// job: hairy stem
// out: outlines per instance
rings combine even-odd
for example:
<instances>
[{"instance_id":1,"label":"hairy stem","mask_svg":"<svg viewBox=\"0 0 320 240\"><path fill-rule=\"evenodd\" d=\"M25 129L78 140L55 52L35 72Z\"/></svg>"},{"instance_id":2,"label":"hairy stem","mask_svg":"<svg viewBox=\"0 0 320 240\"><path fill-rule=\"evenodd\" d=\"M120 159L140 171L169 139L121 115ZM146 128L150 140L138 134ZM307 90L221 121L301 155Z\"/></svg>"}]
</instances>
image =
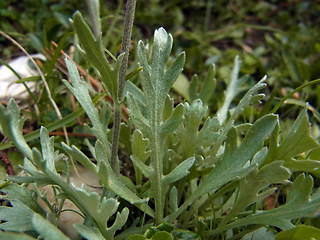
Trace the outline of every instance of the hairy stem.
<instances>
[{"instance_id":1,"label":"hairy stem","mask_svg":"<svg viewBox=\"0 0 320 240\"><path fill-rule=\"evenodd\" d=\"M120 166L118 156L118 151L120 130L121 116L121 111L124 85L126 76L126 72L128 63L129 51L132 30L135 10L136 0L128 0L126 6L126 10L124 22L124 31L122 40L121 53L124 53L124 57L121 64L118 77L119 84L118 89L118 99L114 99L114 124L112 140L111 160L110 164L112 169L118 177L120 174Z\"/></svg>"}]
</instances>

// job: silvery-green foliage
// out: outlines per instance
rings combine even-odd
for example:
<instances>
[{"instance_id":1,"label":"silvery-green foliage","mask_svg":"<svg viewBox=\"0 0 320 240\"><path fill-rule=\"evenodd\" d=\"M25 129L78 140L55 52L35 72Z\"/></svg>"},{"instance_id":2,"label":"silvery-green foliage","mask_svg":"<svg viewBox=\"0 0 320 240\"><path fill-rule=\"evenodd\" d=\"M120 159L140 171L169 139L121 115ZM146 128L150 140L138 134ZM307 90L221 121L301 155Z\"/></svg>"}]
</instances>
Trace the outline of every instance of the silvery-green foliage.
<instances>
[{"instance_id":1,"label":"silvery-green foliage","mask_svg":"<svg viewBox=\"0 0 320 240\"><path fill-rule=\"evenodd\" d=\"M22 134L23 122L17 105L12 99L6 108L0 104L0 129L24 155L24 175L8 177L15 182L2 186L1 191L7 194L3 199L10 200L12 207L0 206L1 229L18 233L0 233L0 237L11 239L32 239L22 232L31 231L46 239L56 235L60 239L67 239L54 225L52 218L56 213L47 213L37 204L36 198L47 199L36 187L46 185L54 185L57 193L57 199L70 199L80 210L90 224L75 224L75 228L82 237L89 239L113 239L116 232L126 226L126 230L118 235L121 240L135 233L131 239L144 239L148 237L137 234L149 226L164 222L169 225L177 222L180 227L197 229L203 238L211 239L225 232L231 239L235 229L243 230L252 225L254 230L261 226L275 226L283 230L293 229L292 219L315 216L320 206L319 191L312 191L313 183L312 177L303 173L292 179L292 172L313 172L318 170L320 165L315 153L320 145L311 135L306 108L302 110L288 132L279 137L280 127L278 116L274 114L267 114L251 123L238 124L237 121L246 108L260 102L264 95L258 92L265 87L265 77L248 90L236 106L230 109L231 104L242 89L247 77L238 78L241 61L236 58L224 102L216 114L212 116L207 106L215 86L215 67L211 66L200 91L195 84L200 81L195 77L190 85L189 93L191 101L175 105L169 91L183 69L185 58L184 52L169 62L173 39L163 28L155 29L153 45L149 48L140 40L137 47L137 60L142 69L140 76L142 90L129 81L125 86L126 100L119 99L117 78L122 55L111 65L104 55L100 35L95 38L79 12L73 18L73 24L86 57L100 75L104 89L117 103L123 102L128 106L129 123L122 125L125 155L130 156L134 169L135 181L116 174L110 166L111 151L107 135L110 112L109 105L104 104L101 110L97 108L89 93L88 87L81 78L73 61L65 59L71 82L63 81L68 89L72 92L91 122L90 132L97 138L90 146L94 162L76 146L60 143L64 152L96 175L104 187L107 196L117 196L118 200L101 196L84 188L76 188L63 179L56 167L56 162L64 157L54 147L54 138L49 136L47 128L40 128L40 149L29 147ZM285 204L270 210L262 209L260 201L277 190L276 186L289 187ZM140 229L137 218L131 226L126 225L130 209L133 215L138 212L148 216L149 221ZM244 236L257 238L268 231L264 227ZM120 202L130 206L117 212ZM19 184L33 184L33 190ZM156 233L171 237L169 233ZM267 233L271 240L274 233Z\"/></svg>"},{"instance_id":2,"label":"silvery-green foliage","mask_svg":"<svg viewBox=\"0 0 320 240\"><path fill-rule=\"evenodd\" d=\"M162 28L155 30L151 57L149 61L146 46L139 40L137 52L139 64L143 69L140 75L144 98L146 99L145 107L147 112L142 112L139 106L139 98L137 98L129 92L127 93L128 103L128 111L131 119L136 127L148 141L148 147L150 151L150 163L146 165L144 157L140 158L135 155L137 154L132 155L132 159L136 168L137 168L150 180L152 193L155 203L155 212L156 222L160 223L163 217L165 206L165 197L169 189L169 185L187 175L194 162L194 157L186 159L173 169L168 174L164 175L164 141L167 135L173 132L181 123L183 119L184 106L180 104L170 111L165 111L165 104L167 100L167 95L170 89L182 70L185 59L184 53L181 53L168 69L167 66L167 61L171 51L172 45L172 36Z\"/></svg>"},{"instance_id":3,"label":"silvery-green foliage","mask_svg":"<svg viewBox=\"0 0 320 240\"><path fill-rule=\"evenodd\" d=\"M23 120L20 116L19 110L15 102L11 100L6 110L1 104L0 113L8 122L0 121L2 130L8 134L19 150L26 154L25 163L22 168L29 174L26 176L14 176L8 178L18 183L34 183L38 185L54 185L59 187L60 191L59 195L72 201L88 219L100 232L102 236L108 239L112 239L115 231L119 229L125 224L128 214L128 209L125 208L121 213L117 214L116 220L111 227L107 228L107 221L116 211L118 203L115 199L109 199L101 198L98 194L87 191L83 189L78 189L71 185L60 176L55 167L55 162L63 156L54 150L54 141L53 137L49 138L48 132L46 128L42 127L40 131L40 138L41 152L36 148L30 149L21 133L16 130L22 129ZM13 207L1 207L1 220L7 221L0 225L2 229L21 232L24 231L38 231L40 235L44 234L43 229L45 228L60 232L56 230L50 225L43 225L42 221L39 221L40 216L34 216L34 211L38 212L43 215L46 215L36 203L30 199L30 190L19 191L19 194L16 193L19 187L15 187L14 183L10 183L2 189L9 194L8 198L12 203Z\"/></svg>"}]
</instances>

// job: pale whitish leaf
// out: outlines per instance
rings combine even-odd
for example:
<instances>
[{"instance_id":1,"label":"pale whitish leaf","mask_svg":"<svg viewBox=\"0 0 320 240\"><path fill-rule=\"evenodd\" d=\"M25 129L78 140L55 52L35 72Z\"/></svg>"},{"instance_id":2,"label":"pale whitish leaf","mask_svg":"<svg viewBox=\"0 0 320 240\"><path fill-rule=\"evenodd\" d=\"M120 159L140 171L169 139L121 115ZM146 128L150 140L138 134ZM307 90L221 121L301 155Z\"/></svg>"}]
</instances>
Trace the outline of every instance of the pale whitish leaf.
<instances>
[{"instance_id":1,"label":"pale whitish leaf","mask_svg":"<svg viewBox=\"0 0 320 240\"><path fill-rule=\"evenodd\" d=\"M301 111L298 117L293 124L288 133L281 143L277 151L277 159L281 160L290 158L295 156L299 154L315 148L319 147L319 145L315 139L311 136L310 129L310 125L307 114L306 109Z\"/></svg>"},{"instance_id":2,"label":"pale whitish leaf","mask_svg":"<svg viewBox=\"0 0 320 240\"><path fill-rule=\"evenodd\" d=\"M172 114L174 107L174 99L168 94L165 101L163 113L163 118L162 120L163 122L167 120Z\"/></svg>"},{"instance_id":3,"label":"pale whitish leaf","mask_svg":"<svg viewBox=\"0 0 320 240\"><path fill-rule=\"evenodd\" d=\"M166 71L164 77L163 90L161 91L168 93L171 88L178 77L183 69L184 64L185 60L185 56L184 53L182 54L180 54L171 66ZM171 52L171 49L170 50Z\"/></svg>"},{"instance_id":4,"label":"pale whitish leaf","mask_svg":"<svg viewBox=\"0 0 320 240\"><path fill-rule=\"evenodd\" d=\"M218 111L217 114L220 124L224 123L227 118L227 114L231 103L234 98L240 93L242 89L240 87L247 79L243 77L239 79L238 78L241 62L238 57L237 55L234 61L234 66L231 75L230 81L226 90L225 94L225 98L224 102L222 106Z\"/></svg>"},{"instance_id":5,"label":"pale whitish leaf","mask_svg":"<svg viewBox=\"0 0 320 240\"><path fill-rule=\"evenodd\" d=\"M34 213L32 219L32 225L34 226L34 230L35 230L40 234L40 238L42 238L48 240L58 240L56 239L63 240L68 240L69 238L64 235L59 229L47 220L40 215L36 213Z\"/></svg>"},{"instance_id":6,"label":"pale whitish leaf","mask_svg":"<svg viewBox=\"0 0 320 240\"><path fill-rule=\"evenodd\" d=\"M24 120L20 115L20 111L17 104L16 103L13 99L10 99L9 103L8 101L7 110L1 103L0 106L0 122L2 131L5 136L9 138L18 149L27 157L31 160L32 158L32 152L25 140L23 136L22 132L24 121Z\"/></svg>"},{"instance_id":7,"label":"pale whitish leaf","mask_svg":"<svg viewBox=\"0 0 320 240\"><path fill-rule=\"evenodd\" d=\"M87 239L94 240L105 240L105 239L98 229L94 227L90 226L91 227L81 224L74 224L73 226L81 236Z\"/></svg>"},{"instance_id":8,"label":"pale whitish leaf","mask_svg":"<svg viewBox=\"0 0 320 240\"><path fill-rule=\"evenodd\" d=\"M246 177L240 180L240 189L239 194L236 201L234 205L227 215L221 223L221 227L225 224L235 216L246 207L253 203L258 201L272 194L277 188L266 188L272 184L287 183L289 178L291 175L290 171L287 168L283 167L283 161L276 161L265 166L258 170L257 168L253 171Z\"/></svg>"},{"instance_id":9,"label":"pale whitish leaf","mask_svg":"<svg viewBox=\"0 0 320 240\"><path fill-rule=\"evenodd\" d=\"M243 237L242 236L241 240L274 240L275 238L275 233L264 227L262 227L252 232L247 234Z\"/></svg>"},{"instance_id":10,"label":"pale whitish leaf","mask_svg":"<svg viewBox=\"0 0 320 240\"><path fill-rule=\"evenodd\" d=\"M91 130L96 137L103 143L108 147L108 141L106 133L107 133L107 128L100 123L100 118L99 113L97 109L94 105L92 101L87 88L84 81L80 79L78 71L75 65L71 59L67 58L65 60L71 80L71 84L65 80L63 82L74 95L77 99L88 116L93 126Z\"/></svg>"},{"instance_id":11,"label":"pale whitish leaf","mask_svg":"<svg viewBox=\"0 0 320 240\"><path fill-rule=\"evenodd\" d=\"M0 206L0 220L3 221L7 221L0 224L0 229L4 230L5 231L13 231L17 232L32 231L34 228L32 224L33 211L27 206L23 203L17 200L10 200L12 207Z\"/></svg>"},{"instance_id":12,"label":"pale whitish leaf","mask_svg":"<svg viewBox=\"0 0 320 240\"><path fill-rule=\"evenodd\" d=\"M76 12L73 17L73 26L85 51L86 57L95 68L99 71L101 80L107 88L107 90L111 95L114 100L118 99L118 83L117 79L119 67L119 63L120 64L124 55L123 54L118 57L115 68L112 67L107 60L104 54L102 43L100 34L96 40L89 27L85 22L80 12Z\"/></svg>"},{"instance_id":13,"label":"pale whitish leaf","mask_svg":"<svg viewBox=\"0 0 320 240\"><path fill-rule=\"evenodd\" d=\"M142 199L140 198L127 187L116 177L112 171L110 165L109 167L108 163L102 162L99 169L98 175L101 176L101 181L102 183L105 187L129 202L148 214L149 216L154 217L154 213L153 211L147 204L148 199Z\"/></svg>"},{"instance_id":14,"label":"pale whitish leaf","mask_svg":"<svg viewBox=\"0 0 320 240\"><path fill-rule=\"evenodd\" d=\"M189 173L189 169L191 168L195 161L195 159L196 158L192 157L185 160L181 163L168 174L166 175L162 178L163 184L169 184L175 182L188 175Z\"/></svg>"},{"instance_id":15,"label":"pale whitish leaf","mask_svg":"<svg viewBox=\"0 0 320 240\"><path fill-rule=\"evenodd\" d=\"M226 230L254 224L259 225L266 225L275 226L283 230L287 230L295 227L290 220L305 217L312 217L316 214L320 207L320 197L318 194L316 197L310 196L313 186L313 180L311 176L305 176L304 174L300 174L295 180L292 185L287 195L287 199L286 204L279 207L271 210L257 211L257 213L253 214L222 227L212 231L207 235L214 235Z\"/></svg>"},{"instance_id":16,"label":"pale whitish leaf","mask_svg":"<svg viewBox=\"0 0 320 240\"><path fill-rule=\"evenodd\" d=\"M166 71L166 63L172 47L172 36L166 32L163 28L155 30L154 42L152 50L152 56L149 64L147 58L146 49L144 45L140 40L137 52L140 64L143 69L140 74L142 86L146 97L146 103L148 114L147 119L149 120L154 118L154 115L159 115L161 120L162 118L163 108L166 97L170 89L178 76L181 72L183 67L185 58L184 53L180 54L170 67ZM135 111L133 111L130 117L134 117ZM129 102L129 110L132 106Z\"/></svg>"},{"instance_id":17,"label":"pale whitish leaf","mask_svg":"<svg viewBox=\"0 0 320 240\"><path fill-rule=\"evenodd\" d=\"M169 216L169 219L174 218L180 214L190 205L199 198L208 193L235 179L241 179L250 173L254 169L254 165L247 168L243 168L246 162L252 159L257 152L261 149L265 140L272 132L278 120L276 115L269 114L256 121L251 127L239 147L237 147L236 142L237 135L235 130L233 127L228 133L225 153L223 157L206 177L200 183L196 190L184 203L179 209L178 211Z\"/></svg>"}]
</instances>

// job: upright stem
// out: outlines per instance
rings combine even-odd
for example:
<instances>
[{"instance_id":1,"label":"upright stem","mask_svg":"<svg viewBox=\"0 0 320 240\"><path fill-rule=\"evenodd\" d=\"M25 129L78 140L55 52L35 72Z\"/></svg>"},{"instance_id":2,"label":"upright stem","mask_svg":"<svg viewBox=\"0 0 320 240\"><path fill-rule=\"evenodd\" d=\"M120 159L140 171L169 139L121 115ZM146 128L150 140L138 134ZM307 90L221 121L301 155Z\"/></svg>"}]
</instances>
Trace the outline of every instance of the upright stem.
<instances>
[{"instance_id":1,"label":"upright stem","mask_svg":"<svg viewBox=\"0 0 320 240\"><path fill-rule=\"evenodd\" d=\"M99 12L100 8L99 4L99 0L86 0L86 2L88 9L90 20L94 36L97 38L98 35L100 34L101 30L100 14Z\"/></svg>"},{"instance_id":2,"label":"upright stem","mask_svg":"<svg viewBox=\"0 0 320 240\"><path fill-rule=\"evenodd\" d=\"M136 0L128 0L126 4L126 10L124 22L124 31L122 40L121 53L125 54L120 67L118 78L118 99L114 99L114 123L112 141L111 162L110 162L112 169L118 177L120 174L120 166L118 156L119 137L120 133L121 113L122 102L124 85L125 81L126 73L128 62L129 52L131 37L132 30L134 18L135 8L136 4Z\"/></svg>"}]
</instances>

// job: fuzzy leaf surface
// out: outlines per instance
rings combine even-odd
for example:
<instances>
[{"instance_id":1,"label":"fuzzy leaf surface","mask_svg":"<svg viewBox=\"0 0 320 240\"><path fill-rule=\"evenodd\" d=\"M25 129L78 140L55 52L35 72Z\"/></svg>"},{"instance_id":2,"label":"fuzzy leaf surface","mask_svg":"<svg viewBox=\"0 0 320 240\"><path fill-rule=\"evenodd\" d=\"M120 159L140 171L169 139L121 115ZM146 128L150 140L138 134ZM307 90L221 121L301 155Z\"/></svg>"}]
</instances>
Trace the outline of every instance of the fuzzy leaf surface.
<instances>
[{"instance_id":1,"label":"fuzzy leaf surface","mask_svg":"<svg viewBox=\"0 0 320 240\"><path fill-rule=\"evenodd\" d=\"M286 204L274 209L270 210L264 210L248 216L244 218L238 220L220 228L218 228L210 233L209 235L213 235L231 228L235 228L253 224L264 225L269 225L278 227L283 230L287 230L295 227L291 222L291 220L303 217L312 217L316 214L319 209L320 205L320 198L319 194L315 194L316 196L310 196L313 186L313 180L311 176L305 176L304 174L300 174L293 183L287 196L287 200Z\"/></svg>"},{"instance_id":2,"label":"fuzzy leaf surface","mask_svg":"<svg viewBox=\"0 0 320 240\"><path fill-rule=\"evenodd\" d=\"M32 218L34 213L33 210L23 203L17 200L11 200L10 202L12 206L13 207L0 206L0 217L1 221L7 221L0 224L0 229L7 231L21 232L34 230L34 228L32 224Z\"/></svg>"},{"instance_id":3,"label":"fuzzy leaf surface","mask_svg":"<svg viewBox=\"0 0 320 240\"><path fill-rule=\"evenodd\" d=\"M244 168L245 163L252 159L257 152L261 149L265 140L272 132L278 120L276 115L269 114L256 121L251 127L239 147L236 142L237 136L235 128L232 128L229 132L227 138L225 153L223 157L206 177L200 183L195 191L176 212L169 216L169 219L172 219L183 212L186 208L199 198L208 193L231 181L242 178L249 174L256 167L254 165Z\"/></svg>"},{"instance_id":4,"label":"fuzzy leaf surface","mask_svg":"<svg viewBox=\"0 0 320 240\"><path fill-rule=\"evenodd\" d=\"M81 236L87 239L94 240L103 240L105 239L101 233L100 233L98 229L91 226L90 227L83 224L74 224L73 226Z\"/></svg>"},{"instance_id":5,"label":"fuzzy leaf surface","mask_svg":"<svg viewBox=\"0 0 320 240\"><path fill-rule=\"evenodd\" d=\"M223 220L221 224L225 224L229 220L241 211L246 207L253 203L270 195L277 189L275 188L271 188L267 189L265 188L272 184L283 183L287 183L289 178L291 174L289 170L283 166L283 161L276 161L265 166L260 169L256 169L253 171L246 177L240 180L240 189L239 194L236 201L234 205L227 216Z\"/></svg>"},{"instance_id":6,"label":"fuzzy leaf surface","mask_svg":"<svg viewBox=\"0 0 320 240\"><path fill-rule=\"evenodd\" d=\"M89 94L88 89L85 84L84 80L80 79L79 73L75 65L71 59L67 58L65 60L71 80L71 85L68 81L64 80L64 83L68 88L74 95L79 102L89 118L93 126L91 130L96 137L103 143L108 147L108 140L106 135L108 130L100 121L99 113L97 109L94 105Z\"/></svg>"},{"instance_id":7,"label":"fuzzy leaf surface","mask_svg":"<svg viewBox=\"0 0 320 240\"><path fill-rule=\"evenodd\" d=\"M69 240L69 238L64 235L59 229L47 220L40 215L36 213L34 213L32 219L32 225L33 225L35 230L39 233L41 238L48 240L54 240L58 239L65 240Z\"/></svg>"},{"instance_id":8,"label":"fuzzy leaf surface","mask_svg":"<svg viewBox=\"0 0 320 240\"><path fill-rule=\"evenodd\" d=\"M28 188L15 183L10 183L5 187L0 190L7 195L3 196L0 196L1 199L16 200L22 202L30 208L35 212L43 214L45 214L45 212L34 197L33 195L33 191Z\"/></svg>"},{"instance_id":9,"label":"fuzzy leaf surface","mask_svg":"<svg viewBox=\"0 0 320 240\"><path fill-rule=\"evenodd\" d=\"M24 120L20 115L20 111L17 104L16 103L13 99L10 99L6 109L1 103L0 106L0 122L2 131L4 135L10 139L13 143L24 155L30 159L32 159L32 152L30 148L26 142L23 136L22 132L24 121Z\"/></svg>"},{"instance_id":10,"label":"fuzzy leaf surface","mask_svg":"<svg viewBox=\"0 0 320 240\"><path fill-rule=\"evenodd\" d=\"M99 165L98 176L100 177L101 181L104 186L132 204L137 205L137 207L146 212L149 216L154 216L153 210L146 204L147 200L146 199L142 199L139 197L121 182L115 175L111 168L111 167L108 161L106 161L107 157L107 154L104 147L103 146L99 141L97 141L96 146L96 153L97 161L101 163Z\"/></svg>"}]
</instances>

